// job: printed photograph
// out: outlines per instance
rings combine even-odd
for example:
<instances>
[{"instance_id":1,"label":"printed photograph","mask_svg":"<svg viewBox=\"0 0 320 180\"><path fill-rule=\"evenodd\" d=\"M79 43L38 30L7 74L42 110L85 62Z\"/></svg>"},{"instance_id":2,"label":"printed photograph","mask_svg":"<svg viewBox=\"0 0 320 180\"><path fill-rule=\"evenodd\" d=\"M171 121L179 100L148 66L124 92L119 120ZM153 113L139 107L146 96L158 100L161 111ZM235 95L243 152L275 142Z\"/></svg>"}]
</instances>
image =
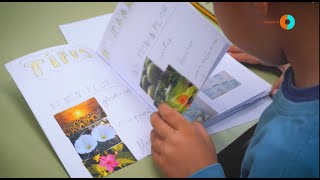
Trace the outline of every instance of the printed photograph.
<instances>
[{"instance_id":1,"label":"printed photograph","mask_svg":"<svg viewBox=\"0 0 320 180\"><path fill-rule=\"evenodd\" d=\"M158 107L158 105L162 102L164 102L181 113L185 112L190 106L198 91L198 89L189 81L183 76L179 74L176 70L169 65L163 74L163 75L157 86L156 91L154 96L155 106Z\"/></svg>"},{"instance_id":2,"label":"printed photograph","mask_svg":"<svg viewBox=\"0 0 320 180\"><path fill-rule=\"evenodd\" d=\"M144 64L143 72L141 78L140 85L145 92L153 99L154 99L154 96L156 88L158 84L161 79L163 72L156 64L154 64L147 56Z\"/></svg>"},{"instance_id":3,"label":"printed photograph","mask_svg":"<svg viewBox=\"0 0 320 180\"><path fill-rule=\"evenodd\" d=\"M125 145L124 143L120 143L96 155L92 158L86 161L83 162L85 166L94 178L98 178L105 177L116 171L126 167L136 162L138 162L137 161L129 150Z\"/></svg>"},{"instance_id":4,"label":"printed photograph","mask_svg":"<svg viewBox=\"0 0 320 180\"><path fill-rule=\"evenodd\" d=\"M198 121L202 123L203 123L207 120L219 114L201 99L197 96L192 103L189 109L188 109L184 112L182 114L189 122Z\"/></svg>"},{"instance_id":5,"label":"printed photograph","mask_svg":"<svg viewBox=\"0 0 320 180\"><path fill-rule=\"evenodd\" d=\"M103 177L136 161L134 157L123 143L107 119L107 115L94 97L73 107L63 111L55 115L54 116L60 126L73 145L76 151L82 159L84 164L94 177ZM126 158L129 161L125 161Z\"/></svg>"},{"instance_id":6,"label":"printed photograph","mask_svg":"<svg viewBox=\"0 0 320 180\"><path fill-rule=\"evenodd\" d=\"M203 92L212 100L232 90L241 85L241 83L239 82L230 75L225 71L223 71L221 72L208 78L208 79L205 83L202 88L202 92Z\"/></svg>"}]
</instances>

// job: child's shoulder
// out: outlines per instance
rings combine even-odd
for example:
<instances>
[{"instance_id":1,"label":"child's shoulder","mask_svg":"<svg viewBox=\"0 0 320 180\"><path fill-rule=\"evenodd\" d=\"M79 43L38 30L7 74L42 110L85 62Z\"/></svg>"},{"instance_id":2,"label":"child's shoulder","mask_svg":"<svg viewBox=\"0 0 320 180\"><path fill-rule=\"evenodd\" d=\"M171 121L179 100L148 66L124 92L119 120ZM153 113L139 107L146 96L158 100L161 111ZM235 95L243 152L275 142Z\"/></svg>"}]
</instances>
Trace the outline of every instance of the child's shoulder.
<instances>
[{"instance_id":1,"label":"child's shoulder","mask_svg":"<svg viewBox=\"0 0 320 180\"><path fill-rule=\"evenodd\" d=\"M255 167L260 166L262 167L254 169L263 169L257 174L266 173L265 177L273 176L284 177L319 177L319 109L319 100L306 103L299 104L284 102L276 97L274 101L266 110L261 117L259 121L253 137L247 151L247 157L244 161L248 164L254 165ZM281 94L277 94L279 97Z\"/></svg>"},{"instance_id":2,"label":"child's shoulder","mask_svg":"<svg viewBox=\"0 0 320 180\"><path fill-rule=\"evenodd\" d=\"M275 139L283 139L286 141L291 141L295 142L299 139L309 139L316 134L318 135L315 137L319 139L318 132L319 134L319 85L313 87L300 89L295 87L292 81L292 77L293 73L292 68L289 68L285 74L285 78L279 90L275 96L272 103L264 112L261 116L257 128L257 130L262 132L266 131L271 136Z\"/></svg>"},{"instance_id":3,"label":"child's shoulder","mask_svg":"<svg viewBox=\"0 0 320 180\"><path fill-rule=\"evenodd\" d=\"M263 164L264 172L269 172L275 174L286 177L298 177L302 176L306 177L310 176L315 177L319 176L319 86L303 89L295 88L292 82L292 70L289 70L285 75L284 81L274 98L272 103L263 113L259 121L253 137L247 151L254 164Z\"/></svg>"}]
</instances>

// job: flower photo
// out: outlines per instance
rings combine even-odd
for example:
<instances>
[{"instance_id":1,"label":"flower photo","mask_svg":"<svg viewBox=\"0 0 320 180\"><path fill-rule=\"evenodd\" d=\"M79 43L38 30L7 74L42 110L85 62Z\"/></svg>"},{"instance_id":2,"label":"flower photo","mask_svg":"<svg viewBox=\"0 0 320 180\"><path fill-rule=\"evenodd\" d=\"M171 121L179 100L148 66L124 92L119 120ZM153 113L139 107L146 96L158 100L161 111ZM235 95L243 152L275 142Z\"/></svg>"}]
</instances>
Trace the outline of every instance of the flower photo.
<instances>
[{"instance_id":1,"label":"flower photo","mask_svg":"<svg viewBox=\"0 0 320 180\"><path fill-rule=\"evenodd\" d=\"M91 98L86 101L79 104L55 115L54 116L60 126L66 135L69 139L71 135L84 129L89 126L94 124L102 120L106 119L107 115L106 114L95 98Z\"/></svg>"},{"instance_id":2,"label":"flower photo","mask_svg":"<svg viewBox=\"0 0 320 180\"><path fill-rule=\"evenodd\" d=\"M140 82L140 86L154 101L156 107L160 102L164 102L181 113L185 111L190 107L193 100L198 90L193 84L175 70L169 65L164 73L149 57L146 57Z\"/></svg>"},{"instance_id":3,"label":"flower photo","mask_svg":"<svg viewBox=\"0 0 320 180\"><path fill-rule=\"evenodd\" d=\"M92 98L75 106L65 110L55 115L54 116L60 126L65 134L67 136L90 173L95 177L104 177L127 165L123 163L124 159L123 159L126 155L126 162L130 162L129 165L137 161L126 146L125 146L108 120L107 115L95 98Z\"/></svg>"},{"instance_id":4,"label":"flower photo","mask_svg":"<svg viewBox=\"0 0 320 180\"><path fill-rule=\"evenodd\" d=\"M83 160L87 160L93 157L97 154L106 150L117 144L122 142L111 125L110 124L106 119L102 119L102 120L79 131L69 137L70 140L75 147L79 155ZM78 152L82 152L83 148L87 148L88 150L85 150L86 153L80 153ZM95 146L95 148L91 151L89 151L89 146L90 147L92 147Z\"/></svg>"},{"instance_id":5,"label":"flower photo","mask_svg":"<svg viewBox=\"0 0 320 180\"><path fill-rule=\"evenodd\" d=\"M106 169L106 170L112 173L113 172L115 167L116 167L120 164L117 160L116 162L115 155L111 154L106 155L108 156L101 156L99 160L100 160L99 166L107 168Z\"/></svg>"},{"instance_id":6,"label":"flower photo","mask_svg":"<svg viewBox=\"0 0 320 180\"><path fill-rule=\"evenodd\" d=\"M100 142L104 142L113 138L116 136L116 133L113 128L107 125L101 125L96 127L92 130L92 132L91 133L94 138L98 141Z\"/></svg>"},{"instance_id":7,"label":"flower photo","mask_svg":"<svg viewBox=\"0 0 320 180\"><path fill-rule=\"evenodd\" d=\"M198 91L198 88L195 86L183 76L180 74L174 69L169 65L163 74L157 86L156 91L154 96L155 106L159 106L159 103L164 102L181 113L185 112L190 106Z\"/></svg>"},{"instance_id":8,"label":"flower photo","mask_svg":"<svg viewBox=\"0 0 320 180\"><path fill-rule=\"evenodd\" d=\"M125 145L124 143L120 143L116 145L105 151L101 152L92 158L84 162L84 164L89 171L92 175L93 177L98 178L104 177L109 175L114 172L130 165L138 161L135 158L129 150Z\"/></svg>"},{"instance_id":9,"label":"flower photo","mask_svg":"<svg viewBox=\"0 0 320 180\"><path fill-rule=\"evenodd\" d=\"M83 135L79 137L80 138L76 140L74 145L76 150L79 154L84 154L89 153L94 149L96 148L97 144L96 138L95 140L91 135Z\"/></svg>"}]
</instances>

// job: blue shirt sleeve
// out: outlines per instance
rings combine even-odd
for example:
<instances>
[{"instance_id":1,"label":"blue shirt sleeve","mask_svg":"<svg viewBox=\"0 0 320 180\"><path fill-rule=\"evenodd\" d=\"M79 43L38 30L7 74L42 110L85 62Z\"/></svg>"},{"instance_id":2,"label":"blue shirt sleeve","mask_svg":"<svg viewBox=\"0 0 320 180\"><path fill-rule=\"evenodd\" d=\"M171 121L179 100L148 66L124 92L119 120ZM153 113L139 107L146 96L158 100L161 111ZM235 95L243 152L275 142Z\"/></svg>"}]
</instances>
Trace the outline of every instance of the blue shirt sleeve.
<instances>
[{"instance_id":1,"label":"blue shirt sleeve","mask_svg":"<svg viewBox=\"0 0 320 180\"><path fill-rule=\"evenodd\" d=\"M222 164L216 163L215 164L208 166L196 172L190 176L188 177L191 178L224 178L225 176L223 169L221 165Z\"/></svg>"}]
</instances>

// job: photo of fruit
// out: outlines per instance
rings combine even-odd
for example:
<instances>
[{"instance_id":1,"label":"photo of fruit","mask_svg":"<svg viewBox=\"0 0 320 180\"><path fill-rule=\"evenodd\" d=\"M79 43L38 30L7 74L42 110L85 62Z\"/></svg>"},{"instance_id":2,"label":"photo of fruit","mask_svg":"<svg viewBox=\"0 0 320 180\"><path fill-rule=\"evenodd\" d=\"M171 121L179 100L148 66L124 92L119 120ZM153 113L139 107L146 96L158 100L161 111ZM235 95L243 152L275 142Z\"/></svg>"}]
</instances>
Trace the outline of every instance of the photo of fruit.
<instances>
[{"instance_id":1,"label":"photo of fruit","mask_svg":"<svg viewBox=\"0 0 320 180\"><path fill-rule=\"evenodd\" d=\"M159 106L159 103L164 102L181 113L182 113L187 110L190 106L198 91L198 88L195 86L183 76L180 74L174 69L169 65L163 74L157 86L156 91L154 97L155 102L155 106Z\"/></svg>"},{"instance_id":2,"label":"photo of fruit","mask_svg":"<svg viewBox=\"0 0 320 180\"><path fill-rule=\"evenodd\" d=\"M158 84L161 79L163 72L156 64L154 64L147 56L146 59L144 63L144 66L142 75L140 83L140 85L145 92L153 99L154 99L154 96L156 88Z\"/></svg>"}]
</instances>

